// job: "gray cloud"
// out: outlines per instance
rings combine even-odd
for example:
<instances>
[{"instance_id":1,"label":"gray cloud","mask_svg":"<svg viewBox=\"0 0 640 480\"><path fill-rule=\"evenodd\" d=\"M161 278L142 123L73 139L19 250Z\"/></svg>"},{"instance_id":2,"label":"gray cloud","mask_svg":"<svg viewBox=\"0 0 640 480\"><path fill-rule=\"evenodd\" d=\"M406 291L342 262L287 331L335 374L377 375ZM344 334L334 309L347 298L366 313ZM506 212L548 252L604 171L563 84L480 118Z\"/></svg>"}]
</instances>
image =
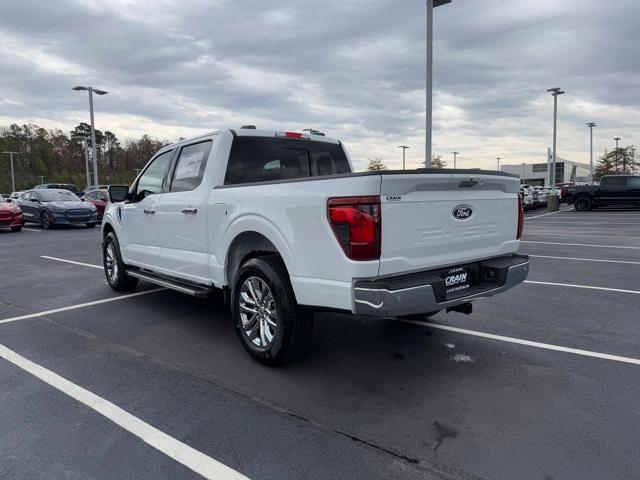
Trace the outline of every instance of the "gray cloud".
<instances>
[{"instance_id":1,"label":"gray cloud","mask_svg":"<svg viewBox=\"0 0 640 480\"><path fill-rule=\"evenodd\" d=\"M111 92L96 102L101 128L131 134L149 133L173 140L183 134L247 123L280 128L317 127L345 140L360 166L367 156L380 156L396 163L400 158L396 146L403 142L413 146L408 155L414 164L420 161L424 138L424 1L379 1L321 2L237 0L143 1L106 0L97 5L83 0L4 2L0 6L0 121L36 119L69 129L86 113L86 97L70 90L74 84L93 83ZM551 101L544 90L561 85L568 93L561 98L560 147L564 157L582 160L586 153L584 122L594 120L600 124L595 148L602 151L615 133L630 143L639 143L640 60L637 55L638 35L635 23L640 7L635 0L599 1L457 0L435 11L434 151L460 150L462 166L492 166L494 155L519 162L543 160L550 137Z\"/></svg>"}]
</instances>

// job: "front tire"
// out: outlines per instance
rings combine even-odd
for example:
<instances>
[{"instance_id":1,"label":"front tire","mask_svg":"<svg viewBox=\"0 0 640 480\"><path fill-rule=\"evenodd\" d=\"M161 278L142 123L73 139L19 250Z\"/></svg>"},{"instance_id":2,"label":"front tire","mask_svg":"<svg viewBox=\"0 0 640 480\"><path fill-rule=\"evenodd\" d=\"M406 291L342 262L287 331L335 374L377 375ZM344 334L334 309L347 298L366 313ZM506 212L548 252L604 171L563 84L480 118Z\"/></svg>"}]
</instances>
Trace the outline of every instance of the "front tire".
<instances>
[{"instance_id":1,"label":"front tire","mask_svg":"<svg viewBox=\"0 0 640 480\"><path fill-rule=\"evenodd\" d=\"M105 238L103 244L103 260L104 270L108 283L114 291L125 292L132 291L136 286L138 282L137 278L131 277L126 274L126 267L122 260L119 244L116 236L113 232L109 232Z\"/></svg>"},{"instance_id":2,"label":"front tire","mask_svg":"<svg viewBox=\"0 0 640 480\"><path fill-rule=\"evenodd\" d=\"M49 229L53 226L53 221L50 214L48 212L44 211L41 214L41 223L44 230Z\"/></svg>"},{"instance_id":3,"label":"front tire","mask_svg":"<svg viewBox=\"0 0 640 480\"><path fill-rule=\"evenodd\" d=\"M583 196L584 197L579 197L575 200L574 207L576 211L581 212L590 211L593 207L593 203L591 199Z\"/></svg>"},{"instance_id":4,"label":"front tire","mask_svg":"<svg viewBox=\"0 0 640 480\"><path fill-rule=\"evenodd\" d=\"M269 255L250 259L241 266L236 275L232 292L232 311L237 333L244 347L253 358L266 365L281 365L306 353L311 342L313 330L313 313L298 306L290 282L288 273L280 257L276 255Z\"/></svg>"}]
</instances>

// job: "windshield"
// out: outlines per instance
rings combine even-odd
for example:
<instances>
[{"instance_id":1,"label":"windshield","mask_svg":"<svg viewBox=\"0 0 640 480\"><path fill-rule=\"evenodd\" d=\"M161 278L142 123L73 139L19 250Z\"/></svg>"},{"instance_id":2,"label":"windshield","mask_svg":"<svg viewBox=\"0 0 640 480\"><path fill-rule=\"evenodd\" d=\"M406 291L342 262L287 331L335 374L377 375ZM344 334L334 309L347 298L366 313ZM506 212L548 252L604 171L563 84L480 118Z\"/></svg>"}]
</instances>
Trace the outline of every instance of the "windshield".
<instances>
[{"instance_id":1,"label":"windshield","mask_svg":"<svg viewBox=\"0 0 640 480\"><path fill-rule=\"evenodd\" d=\"M73 193L69 191L43 190L37 190L42 202L48 202L71 201L80 201L78 197Z\"/></svg>"}]
</instances>

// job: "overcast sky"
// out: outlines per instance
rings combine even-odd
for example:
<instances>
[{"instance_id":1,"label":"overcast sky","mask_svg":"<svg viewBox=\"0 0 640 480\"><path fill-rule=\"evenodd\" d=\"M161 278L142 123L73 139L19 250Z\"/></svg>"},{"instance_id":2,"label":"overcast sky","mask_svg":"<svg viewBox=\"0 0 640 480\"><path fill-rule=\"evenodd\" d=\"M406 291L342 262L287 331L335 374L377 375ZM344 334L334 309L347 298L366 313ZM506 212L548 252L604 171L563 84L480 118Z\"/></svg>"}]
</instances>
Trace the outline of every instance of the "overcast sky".
<instances>
[{"instance_id":1,"label":"overcast sky","mask_svg":"<svg viewBox=\"0 0 640 480\"><path fill-rule=\"evenodd\" d=\"M277 0L55 0L1 0L0 5L0 124L34 122L45 127L68 131L81 121L88 121L87 93L70 91L75 84L93 85L111 92L96 99L96 128L114 131L122 139L146 134L171 141L219 128L255 124L260 128L287 129L317 128L345 142L356 165L363 168L368 157L381 157L393 168L401 165L400 143L410 145L408 164L415 167L424 157L425 7L423 0ZM558 86L567 91L559 100L558 156L588 162L588 130L584 122L595 121L594 150L599 154L614 144L612 137L621 136L624 144L640 144L640 2L636 0L457 0L435 10L433 151L450 160L452 150L458 150L460 167L494 167L497 155L506 163L544 162L551 142L553 101L545 89Z\"/></svg>"}]
</instances>

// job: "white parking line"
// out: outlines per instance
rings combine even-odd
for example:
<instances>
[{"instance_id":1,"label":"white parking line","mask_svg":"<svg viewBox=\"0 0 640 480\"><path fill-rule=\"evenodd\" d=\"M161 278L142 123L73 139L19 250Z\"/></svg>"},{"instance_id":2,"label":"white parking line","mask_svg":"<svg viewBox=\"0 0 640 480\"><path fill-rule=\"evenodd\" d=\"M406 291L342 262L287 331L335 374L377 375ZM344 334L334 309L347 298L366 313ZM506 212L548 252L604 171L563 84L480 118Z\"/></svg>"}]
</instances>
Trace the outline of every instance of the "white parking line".
<instances>
[{"instance_id":1,"label":"white parking line","mask_svg":"<svg viewBox=\"0 0 640 480\"><path fill-rule=\"evenodd\" d=\"M42 231L43 230L34 229L23 227L22 230L33 232L36 232L41 233Z\"/></svg>"},{"instance_id":2,"label":"white parking line","mask_svg":"<svg viewBox=\"0 0 640 480\"><path fill-rule=\"evenodd\" d=\"M525 229L524 234L527 235L538 235L561 236L576 236L599 237L605 237L609 238L613 237L626 238L640 238L640 236L620 235L593 234L565 233L557 233L539 232L535 232L529 231Z\"/></svg>"},{"instance_id":3,"label":"white parking line","mask_svg":"<svg viewBox=\"0 0 640 480\"><path fill-rule=\"evenodd\" d=\"M100 265L97 265L79 262L60 258L50 256L42 255L41 258L57 261L76 265L88 267L103 270L104 267Z\"/></svg>"},{"instance_id":4,"label":"white parking line","mask_svg":"<svg viewBox=\"0 0 640 480\"><path fill-rule=\"evenodd\" d=\"M536 226L549 225L557 226L576 225L633 225L640 226L640 222L616 222L600 221L592 222L576 221L568 220L570 221L561 220L559 221L544 221L536 222ZM572 228L578 228L576 227L569 227Z\"/></svg>"},{"instance_id":5,"label":"white parking line","mask_svg":"<svg viewBox=\"0 0 640 480\"><path fill-rule=\"evenodd\" d=\"M66 311L78 309L101 304L117 301L158 292L160 291L167 290L164 288L158 288L149 290L133 293L85 303L68 306L30 314L0 320L0 324L9 323L22 320L40 317Z\"/></svg>"},{"instance_id":6,"label":"white parking line","mask_svg":"<svg viewBox=\"0 0 640 480\"><path fill-rule=\"evenodd\" d=\"M570 209L560 210L543 214L532 216L528 216L530 217L525 216L525 221L537 218L544 217L551 215L557 214L559 213L569 211L574 209L572 208Z\"/></svg>"},{"instance_id":7,"label":"white parking line","mask_svg":"<svg viewBox=\"0 0 640 480\"><path fill-rule=\"evenodd\" d=\"M595 227L575 226L564 223L553 224L553 227L548 224L536 223L534 228L547 231L569 231L576 230L580 231L585 230L601 230L610 232L615 231L615 227ZM625 227L617 230L619 232L638 231L640 228L631 228ZM631 224L634 225L640 225L640 224Z\"/></svg>"},{"instance_id":8,"label":"white parking line","mask_svg":"<svg viewBox=\"0 0 640 480\"><path fill-rule=\"evenodd\" d=\"M142 440L149 445L207 479L236 480L248 479L244 475L165 433L131 414L105 399L75 384L52 371L23 357L0 343L0 357L4 359L63 393L76 400Z\"/></svg>"},{"instance_id":9,"label":"white parking line","mask_svg":"<svg viewBox=\"0 0 640 480\"><path fill-rule=\"evenodd\" d=\"M528 254L529 257L536 258L542 258L562 260L575 261L599 262L608 263L629 264L636 265L640 265L640 262L628 261L613 260L603 259L594 259L588 258L570 257L554 256L542 255L536 255Z\"/></svg>"},{"instance_id":10,"label":"white parking line","mask_svg":"<svg viewBox=\"0 0 640 480\"><path fill-rule=\"evenodd\" d=\"M527 340L475 331L429 322L424 322L402 319L398 319L398 321L448 331L484 338L522 345L549 350L564 352L589 357L609 360L637 365L640 365L640 359L607 354L585 350Z\"/></svg>"},{"instance_id":11,"label":"white parking line","mask_svg":"<svg viewBox=\"0 0 640 480\"><path fill-rule=\"evenodd\" d=\"M588 247L601 248L624 249L629 249L640 250L640 247L631 246L607 245L586 244L574 243L550 242L540 241L520 240L520 243L529 244L542 244L549 245L572 246L577 246Z\"/></svg>"},{"instance_id":12,"label":"white parking line","mask_svg":"<svg viewBox=\"0 0 640 480\"><path fill-rule=\"evenodd\" d=\"M640 296L640 291L634 290L619 289L606 287L602 287L582 285L561 283L549 282L535 281L525 280L524 283L531 284L547 285L554 286L558 286L574 288L588 289L606 291L617 292L622 293L639 294Z\"/></svg>"}]
</instances>

